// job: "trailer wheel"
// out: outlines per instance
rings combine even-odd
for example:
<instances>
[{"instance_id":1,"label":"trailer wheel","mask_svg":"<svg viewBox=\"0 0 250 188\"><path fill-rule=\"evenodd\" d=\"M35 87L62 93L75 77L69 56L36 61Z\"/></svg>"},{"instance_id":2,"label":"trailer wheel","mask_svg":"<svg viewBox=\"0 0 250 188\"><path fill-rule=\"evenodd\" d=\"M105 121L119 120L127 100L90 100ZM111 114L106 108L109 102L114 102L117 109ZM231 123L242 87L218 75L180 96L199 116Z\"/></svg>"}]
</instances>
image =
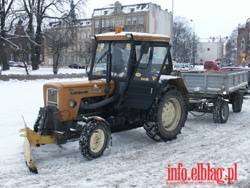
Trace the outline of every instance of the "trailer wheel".
<instances>
[{"instance_id":1,"label":"trailer wheel","mask_svg":"<svg viewBox=\"0 0 250 188\"><path fill-rule=\"evenodd\" d=\"M238 93L233 97L232 102L232 108L233 112L237 112L235 113L240 112L241 112L242 108L243 100L243 95L239 93Z\"/></svg>"},{"instance_id":2,"label":"trailer wheel","mask_svg":"<svg viewBox=\"0 0 250 188\"><path fill-rule=\"evenodd\" d=\"M92 159L100 157L103 153L105 149L106 149L110 138L110 134L111 134L107 125L103 121L99 121L95 120L94 121L90 121L83 129L82 133L80 137L79 144L79 148L81 152L82 155L88 159Z\"/></svg>"},{"instance_id":3,"label":"trailer wheel","mask_svg":"<svg viewBox=\"0 0 250 188\"><path fill-rule=\"evenodd\" d=\"M228 119L229 115L229 107L227 102L221 99L220 99L216 101L214 105L213 114L213 119L215 123L226 123Z\"/></svg>"},{"instance_id":4,"label":"trailer wheel","mask_svg":"<svg viewBox=\"0 0 250 188\"><path fill-rule=\"evenodd\" d=\"M157 141L166 141L176 139L176 137L181 131L182 127L184 127L185 122L187 118L187 108L182 92L176 89L178 88L172 86L171 90L169 90L163 94L163 95L154 108L155 108L156 113L155 122L151 122L145 123L144 128L146 131L148 136L154 140Z\"/></svg>"}]
</instances>

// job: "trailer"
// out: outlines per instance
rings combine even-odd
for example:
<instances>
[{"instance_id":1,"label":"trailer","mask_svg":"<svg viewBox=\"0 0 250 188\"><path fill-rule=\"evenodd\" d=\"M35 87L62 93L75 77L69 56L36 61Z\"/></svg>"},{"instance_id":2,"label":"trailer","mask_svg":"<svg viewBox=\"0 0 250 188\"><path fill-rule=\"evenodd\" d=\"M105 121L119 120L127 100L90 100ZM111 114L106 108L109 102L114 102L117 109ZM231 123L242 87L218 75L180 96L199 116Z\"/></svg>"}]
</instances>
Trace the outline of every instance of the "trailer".
<instances>
[{"instance_id":1,"label":"trailer","mask_svg":"<svg viewBox=\"0 0 250 188\"><path fill-rule=\"evenodd\" d=\"M189 92L190 99L189 100L189 110L192 114L193 111L197 112L212 113L213 115L213 121L216 123L226 123L229 116L229 104L232 104L232 108L233 112L240 112L242 108L244 91L245 92L248 85L248 71L229 72L227 71L223 72L215 71L191 71L187 72L184 72L180 74Z\"/></svg>"}]
</instances>

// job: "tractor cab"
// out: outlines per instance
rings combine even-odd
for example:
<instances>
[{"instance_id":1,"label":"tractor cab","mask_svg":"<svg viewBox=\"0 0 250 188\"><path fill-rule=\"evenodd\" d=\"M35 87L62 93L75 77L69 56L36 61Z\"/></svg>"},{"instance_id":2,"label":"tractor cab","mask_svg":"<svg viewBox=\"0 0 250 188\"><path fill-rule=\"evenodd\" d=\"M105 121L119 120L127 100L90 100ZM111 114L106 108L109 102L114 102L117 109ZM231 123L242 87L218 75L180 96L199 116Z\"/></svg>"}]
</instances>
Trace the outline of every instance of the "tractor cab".
<instances>
[{"instance_id":1,"label":"tractor cab","mask_svg":"<svg viewBox=\"0 0 250 188\"><path fill-rule=\"evenodd\" d=\"M169 44L170 38L163 35L143 33L123 32L119 30L115 32L96 35L91 37L94 42L94 47L92 57L91 65L89 69L89 80L106 79L107 84L111 82L111 80L115 82L115 94L121 96L118 104L122 104L126 107L132 108L147 109L152 103L155 96L154 92L161 75L169 75L172 70L172 62L170 52L171 45Z\"/></svg>"}]
</instances>

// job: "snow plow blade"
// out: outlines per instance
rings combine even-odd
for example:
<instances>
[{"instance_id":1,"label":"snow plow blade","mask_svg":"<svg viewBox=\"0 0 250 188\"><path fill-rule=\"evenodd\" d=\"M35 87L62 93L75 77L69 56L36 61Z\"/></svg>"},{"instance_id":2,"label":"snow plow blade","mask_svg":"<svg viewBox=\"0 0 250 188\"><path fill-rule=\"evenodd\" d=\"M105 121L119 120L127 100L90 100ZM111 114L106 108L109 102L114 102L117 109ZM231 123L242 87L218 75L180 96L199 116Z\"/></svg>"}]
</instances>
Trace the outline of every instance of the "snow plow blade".
<instances>
[{"instance_id":1,"label":"snow plow blade","mask_svg":"<svg viewBox=\"0 0 250 188\"><path fill-rule=\"evenodd\" d=\"M23 117L22 117L24 122L25 128L19 130L19 132L23 132L24 133L19 136L24 137L24 155L26 163L30 171L36 174L38 173L37 169L32 156L32 147L37 145L44 144L51 144L55 143L55 140L53 136L42 136L39 134L30 129L27 125Z\"/></svg>"}]
</instances>

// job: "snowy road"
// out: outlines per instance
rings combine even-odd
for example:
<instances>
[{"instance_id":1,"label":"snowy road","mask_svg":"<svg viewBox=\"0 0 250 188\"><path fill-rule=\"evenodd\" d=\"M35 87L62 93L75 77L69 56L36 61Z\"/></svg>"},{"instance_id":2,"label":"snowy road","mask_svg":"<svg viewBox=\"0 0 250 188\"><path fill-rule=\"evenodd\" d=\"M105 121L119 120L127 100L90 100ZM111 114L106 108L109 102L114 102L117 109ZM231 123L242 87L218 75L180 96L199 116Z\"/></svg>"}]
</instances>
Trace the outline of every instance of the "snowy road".
<instances>
[{"instance_id":1,"label":"snowy road","mask_svg":"<svg viewBox=\"0 0 250 188\"><path fill-rule=\"evenodd\" d=\"M21 116L24 116L29 126L32 127L37 115L40 106L43 106L42 86L47 80L25 81L20 81L12 80L7 82L0 81L1 115L0 130L0 136L1 140L0 145L0 187L6 188L21 187L29 188L30 187L50 187L54 188L61 187L65 188L80 187L86 188L103 187L125 188L130 187L158 187L160 188L169 187L236 187L245 188L250 187L250 130L249 126L250 118L250 96L244 97L243 110L239 113L233 113L230 106L230 114L227 124L214 124L212 118L212 114L206 114L200 117L195 117L189 113L187 121L180 135L174 141L163 143L158 143L153 141L147 137L143 128L141 128L113 134L112 146L105 151L103 156L95 160L89 161L83 158L80 153L78 147L78 141L68 143L60 147L56 145L48 145L34 148L33 154L38 170L39 174L36 175L29 172L24 162L23 151L23 140L19 135L18 130L24 127ZM221 179L225 180L225 184L220 186L214 180L213 185L205 185L204 181L197 185L183 186L180 181L176 184L171 186L167 185L168 181L168 174L170 167L176 168L182 162L182 169L190 170L197 167L198 163L205 165L209 164L212 167L218 169L223 168L225 169L237 166L237 171L234 175L238 178L230 185L226 183L227 171L225 170Z\"/></svg>"}]
</instances>

